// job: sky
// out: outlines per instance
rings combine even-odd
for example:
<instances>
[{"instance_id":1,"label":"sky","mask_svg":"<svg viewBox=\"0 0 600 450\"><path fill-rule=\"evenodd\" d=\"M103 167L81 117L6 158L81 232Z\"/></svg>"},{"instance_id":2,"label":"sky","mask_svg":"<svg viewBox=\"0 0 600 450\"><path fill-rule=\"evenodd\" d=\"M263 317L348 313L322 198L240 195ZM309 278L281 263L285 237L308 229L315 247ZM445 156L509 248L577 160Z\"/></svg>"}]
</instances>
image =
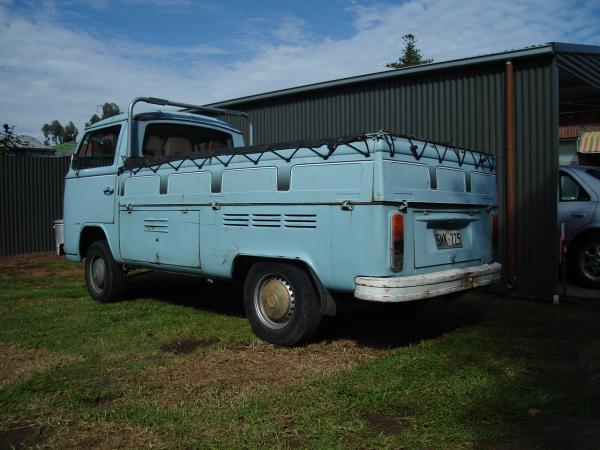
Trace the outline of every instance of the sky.
<instances>
[{"instance_id":1,"label":"sky","mask_svg":"<svg viewBox=\"0 0 600 450\"><path fill-rule=\"evenodd\" d=\"M195 104L203 104L339 78L383 71L386 63L396 60L402 49L402 35L409 33L416 35L423 56L442 61L541 44L553 41L600 45L600 0L410 0L406 1L280 0L86 0L0 0L0 122L15 125L15 132L41 138L41 125L56 118L64 124L71 120L82 131L86 120L106 101L115 102L124 110L133 97L151 96Z\"/></svg>"}]
</instances>

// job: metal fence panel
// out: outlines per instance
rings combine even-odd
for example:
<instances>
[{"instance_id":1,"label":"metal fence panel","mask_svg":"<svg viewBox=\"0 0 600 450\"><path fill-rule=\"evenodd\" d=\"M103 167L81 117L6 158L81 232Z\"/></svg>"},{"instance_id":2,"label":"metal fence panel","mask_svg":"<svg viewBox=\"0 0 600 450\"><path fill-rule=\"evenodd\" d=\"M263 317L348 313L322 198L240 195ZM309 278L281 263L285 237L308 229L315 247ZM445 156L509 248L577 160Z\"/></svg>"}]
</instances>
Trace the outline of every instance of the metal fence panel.
<instances>
[{"instance_id":1,"label":"metal fence panel","mask_svg":"<svg viewBox=\"0 0 600 450\"><path fill-rule=\"evenodd\" d=\"M53 221L62 218L63 206L64 177L68 169L70 157L39 157L7 155L1 155L0 160L0 203L2 207L2 213L0 219L0 256L9 256L17 254L45 251L50 251L54 250Z\"/></svg>"}]
</instances>

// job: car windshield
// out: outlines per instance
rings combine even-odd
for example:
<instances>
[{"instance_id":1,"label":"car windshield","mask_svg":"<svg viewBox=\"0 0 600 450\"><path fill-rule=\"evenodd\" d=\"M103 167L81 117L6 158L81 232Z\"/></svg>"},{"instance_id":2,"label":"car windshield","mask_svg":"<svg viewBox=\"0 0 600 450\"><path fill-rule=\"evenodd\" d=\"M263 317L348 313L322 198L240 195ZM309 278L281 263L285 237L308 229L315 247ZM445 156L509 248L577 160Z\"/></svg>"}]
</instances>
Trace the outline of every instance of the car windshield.
<instances>
[{"instance_id":1,"label":"car windshield","mask_svg":"<svg viewBox=\"0 0 600 450\"><path fill-rule=\"evenodd\" d=\"M588 174L599 180L600 180L600 169L591 169L587 171Z\"/></svg>"}]
</instances>

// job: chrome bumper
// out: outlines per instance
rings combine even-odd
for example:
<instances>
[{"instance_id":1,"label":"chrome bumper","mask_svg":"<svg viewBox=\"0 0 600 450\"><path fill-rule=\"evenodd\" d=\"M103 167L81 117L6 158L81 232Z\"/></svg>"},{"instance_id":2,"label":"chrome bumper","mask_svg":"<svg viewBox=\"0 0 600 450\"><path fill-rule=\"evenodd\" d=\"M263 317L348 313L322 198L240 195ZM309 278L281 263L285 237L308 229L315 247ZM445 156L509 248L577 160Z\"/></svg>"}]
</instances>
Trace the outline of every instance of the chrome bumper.
<instances>
[{"instance_id":1,"label":"chrome bumper","mask_svg":"<svg viewBox=\"0 0 600 450\"><path fill-rule=\"evenodd\" d=\"M430 298L492 284L500 279L502 266L499 262L478 266L434 272L426 274L401 277L355 277L355 297L365 300L383 302L402 302Z\"/></svg>"}]
</instances>

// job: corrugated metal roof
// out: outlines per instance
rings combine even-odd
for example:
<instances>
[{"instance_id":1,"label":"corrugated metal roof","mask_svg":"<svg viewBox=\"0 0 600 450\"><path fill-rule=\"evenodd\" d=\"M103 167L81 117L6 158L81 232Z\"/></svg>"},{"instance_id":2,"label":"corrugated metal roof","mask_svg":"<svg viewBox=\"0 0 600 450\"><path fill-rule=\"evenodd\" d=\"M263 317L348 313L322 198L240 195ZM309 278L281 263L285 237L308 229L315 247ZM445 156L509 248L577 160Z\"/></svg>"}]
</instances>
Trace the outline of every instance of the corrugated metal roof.
<instances>
[{"instance_id":1,"label":"corrugated metal roof","mask_svg":"<svg viewBox=\"0 0 600 450\"><path fill-rule=\"evenodd\" d=\"M552 55L558 53L575 53L589 55L600 55L600 46L550 42L546 44L517 49L491 54L477 56L442 62L437 62L404 68L345 78L295 87L213 103L206 105L213 107L225 107L290 95L299 94L329 88L338 87L377 80L392 79L417 74L423 74L438 71L492 63L496 62L521 59L544 55Z\"/></svg>"},{"instance_id":2,"label":"corrugated metal roof","mask_svg":"<svg viewBox=\"0 0 600 450\"><path fill-rule=\"evenodd\" d=\"M23 149L38 149L51 150L52 147L43 143L37 139L31 136L27 135L18 135L17 137L20 142L16 147Z\"/></svg>"},{"instance_id":3,"label":"corrugated metal roof","mask_svg":"<svg viewBox=\"0 0 600 450\"><path fill-rule=\"evenodd\" d=\"M584 132L581 137L579 143L578 152L583 153L600 153L600 131L594 131L590 132Z\"/></svg>"},{"instance_id":4,"label":"corrugated metal roof","mask_svg":"<svg viewBox=\"0 0 600 450\"><path fill-rule=\"evenodd\" d=\"M559 68L568 72L577 78L583 81L587 84L599 90L600 90L600 55L585 53L563 53L561 52L557 54L557 61Z\"/></svg>"},{"instance_id":5,"label":"corrugated metal roof","mask_svg":"<svg viewBox=\"0 0 600 450\"><path fill-rule=\"evenodd\" d=\"M553 43L543 44L522 49L512 50L497 53L458 59L449 61L437 62L398 69L339 79L295 87L227 100L206 105L213 107L225 107L229 105L238 105L242 103L265 100L277 97L298 94L327 88L338 87L377 80L392 79L405 76L436 71L482 64L506 60L513 60L528 57L553 53Z\"/></svg>"}]
</instances>

